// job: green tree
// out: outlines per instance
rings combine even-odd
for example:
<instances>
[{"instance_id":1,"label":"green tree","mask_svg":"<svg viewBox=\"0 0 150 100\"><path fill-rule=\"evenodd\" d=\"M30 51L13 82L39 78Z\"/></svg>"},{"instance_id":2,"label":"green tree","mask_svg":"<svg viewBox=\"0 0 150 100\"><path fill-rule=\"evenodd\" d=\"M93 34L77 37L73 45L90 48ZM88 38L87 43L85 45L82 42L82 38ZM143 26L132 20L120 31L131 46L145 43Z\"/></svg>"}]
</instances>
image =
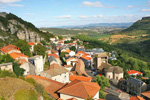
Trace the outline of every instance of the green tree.
<instances>
[{"instance_id":1,"label":"green tree","mask_svg":"<svg viewBox=\"0 0 150 100\"><path fill-rule=\"evenodd\" d=\"M16 77L16 76L13 72L4 70L0 70L0 77Z\"/></svg>"},{"instance_id":2,"label":"green tree","mask_svg":"<svg viewBox=\"0 0 150 100\"><path fill-rule=\"evenodd\" d=\"M101 88L102 91L105 87L109 87L110 86L109 81L106 77L97 75L94 80L94 82L97 82Z\"/></svg>"},{"instance_id":3,"label":"green tree","mask_svg":"<svg viewBox=\"0 0 150 100\"><path fill-rule=\"evenodd\" d=\"M34 54L37 55L42 55L44 57L46 52L46 48L40 44L38 44L34 46Z\"/></svg>"},{"instance_id":4,"label":"green tree","mask_svg":"<svg viewBox=\"0 0 150 100\"><path fill-rule=\"evenodd\" d=\"M44 45L46 45L47 44L45 40L43 40L40 42Z\"/></svg>"},{"instance_id":5,"label":"green tree","mask_svg":"<svg viewBox=\"0 0 150 100\"><path fill-rule=\"evenodd\" d=\"M16 44L17 47L19 48L21 52L30 57L31 55L30 49L30 45L28 45L28 43L24 40L19 40Z\"/></svg>"},{"instance_id":6,"label":"green tree","mask_svg":"<svg viewBox=\"0 0 150 100\"><path fill-rule=\"evenodd\" d=\"M106 98L106 94L102 91L104 90L100 90L99 93L99 98L105 99Z\"/></svg>"},{"instance_id":7,"label":"green tree","mask_svg":"<svg viewBox=\"0 0 150 100\"><path fill-rule=\"evenodd\" d=\"M70 50L76 51L76 47L75 46L71 46L73 47L70 47Z\"/></svg>"},{"instance_id":8,"label":"green tree","mask_svg":"<svg viewBox=\"0 0 150 100\"><path fill-rule=\"evenodd\" d=\"M59 39L63 39L63 36L58 36Z\"/></svg>"}]
</instances>

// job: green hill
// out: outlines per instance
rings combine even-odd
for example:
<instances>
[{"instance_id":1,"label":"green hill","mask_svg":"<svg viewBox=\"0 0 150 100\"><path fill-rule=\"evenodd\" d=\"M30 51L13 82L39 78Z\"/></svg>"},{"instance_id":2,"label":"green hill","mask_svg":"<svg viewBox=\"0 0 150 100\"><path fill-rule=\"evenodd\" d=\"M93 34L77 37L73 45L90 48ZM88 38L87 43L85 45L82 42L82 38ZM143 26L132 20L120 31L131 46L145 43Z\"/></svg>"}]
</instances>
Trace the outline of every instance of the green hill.
<instances>
[{"instance_id":1,"label":"green hill","mask_svg":"<svg viewBox=\"0 0 150 100\"><path fill-rule=\"evenodd\" d=\"M142 19L136 22L130 27L122 31L122 34L135 35L148 34L150 34L150 17L143 17Z\"/></svg>"}]
</instances>

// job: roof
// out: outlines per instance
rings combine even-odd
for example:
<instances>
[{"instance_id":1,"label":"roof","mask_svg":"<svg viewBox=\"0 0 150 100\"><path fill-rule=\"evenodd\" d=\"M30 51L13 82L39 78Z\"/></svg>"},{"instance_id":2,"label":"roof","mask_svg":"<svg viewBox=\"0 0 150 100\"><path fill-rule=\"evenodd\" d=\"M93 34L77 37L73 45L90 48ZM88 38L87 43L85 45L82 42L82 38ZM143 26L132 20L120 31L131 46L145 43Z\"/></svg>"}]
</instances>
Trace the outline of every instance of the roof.
<instances>
[{"instance_id":1,"label":"roof","mask_svg":"<svg viewBox=\"0 0 150 100\"><path fill-rule=\"evenodd\" d=\"M48 59L49 63L53 62L54 60L57 64L57 61L55 57L53 56L49 56Z\"/></svg>"},{"instance_id":2,"label":"roof","mask_svg":"<svg viewBox=\"0 0 150 100\"><path fill-rule=\"evenodd\" d=\"M70 53L71 51L72 50L67 50L64 52Z\"/></svg>"},{"instance_id":3,"label":"roof","mask_svg":"<svg viewBox=\"0 0 150 100\"><path fill-rule=\"evenodd\" d=\"M102 62L101 66L98 67L98 69L103 70L101 69L105 68L111 67L111 64L103 63Z\"/></svg>"},{"instance_id":4,"label":"roof","mask_svg":"<svg viewBox=\"0 0 150 100\"><path fill-rule=\"evenodd\" d=\"M81 76L73 75L69 75L69 79L70 81L74 81L76 79L81 81L90 82L91 82L92 78L90 77Z\"/></svg>"},{"instance_id":5,"label":"roof","mask_svg":"<svg viewBox=\"0 0 150 100\"><path fill-rule=\"evenodd\" d=\"M90 95L90 97L94 97L99 90L100 90L100 86L96 83L92 82L87 82L76 80L72 81L72 82L68 84L60 90L57 92L64 94L73 96L81 98L88 98Z\"/></svg>"},{"instance_id":6,"label":"roof","mask_svg":"<svg viewBox=\"0 0 150 100\"><path fill-rule=\"evenodd\" d=\"M79 54L87 55L91 55L82 51L78 51Z\"/></svg>"},{"instance_id":7,"label":"roof","mask_svg":"<svg viewBox=\"0 0 150 100\"><path fill-rule=\"evenodd\" d=\"M127 81L139 87L143 85L145 83L143 81L136 79L132 77L129 77Z\"/></svg>"},{"instance_id":8,"label":"roof","mask_svg":"<svg viewBox=\"0 0 150 100\"><path fill-rule=\"evenodd\" d=\"M18 49L15 45L11 45L11 44L7 46L1 48L0 51L4 52L2 53L7 53L12 50L18 50L19 52L19 47Z\"/></svg>"},{"instance_id":9,"label":"roof","mask_svg":"<svg viewBox=\"0 0 150 100\"><path fill-rule=\"evenodd\" d=\"M14 59L22 57L28 58L26 57L29 57L21 53L17 53L16 52L8 54Z\"/></svg>"},{"instance_id":10,"label":"roof","mask_svg":"<svg viewBox=\"0 0 150 100\"><path fill-rule=\"evenodd\" d=\"M48 56L53 56L54 58L58 58L60 57L56 54L48 54Z\"/></svg>"},{"instance_id":11,"label":"roof","mask_svg":"<svg viewBox=\"0 0 150 100\"><path fill-rule=\"evenodd\" d=\"M98 57L107 57L107 55L108 57L107 52L100 52L102 53L98 53L97 56Z\"/></svg>"},{"instance_id":12,"label":"roof","mask_svg":"<svg viewBox=\"0 0 150 100\"><path fill-rule=\"evenodd\" d=\"M133 70L129 70L129 71L126 72L130 75L131 74L139 74L137 75L142 74L144 74L138 71Z\"/></svg>"},{"instance_id":13,"label":"roof","mask_svg":"<svg viewBox=\"0 0 150 100\"><path fill-rule=\"evenodd\" d=\"M123 73L124 71L122 70L124 69L118 66L108 66L110 67L106 67L104 70L107 72L119 73Z\"/></svg>"},{"instance_id":14,"label":"roof","mask_svg":"<svg viewBox=\"0 0 150 100\"><path fill-rule=\"evenodd\" d=\"M29 45L34 45L34 42L28 42Z\"/></svg>"},{"instance_id":15,"label":"roof","mask_svg":"<svg viewBox=\"0 0 150 100\"><path fill-rule=\"evenodd\" d=\"M72 57L66 60L66 62L69 62L71 60L77 61L77 59L76 58L72 58Z\"/></svg>"},{"instance_id":16,"label":"roof","mask_svg":"<svg viewBox=\"0 0 150 100\"><path fill-rule=\"evenodd\" d=\"M12 65L14 63L10 62L8 63L6 63L0 64L0 68L2 66Z\"/></svg>"},{"instance_id":17,"label":"roof","mask_svg":"<svg viewBox=\"0 0 150 100\"><path fill-rule=\"evenodd\" d=\"M131 95L130 100L146 100L142 98L143 97L137 96L132 96Z\"/></svg>"},{"instance_id":18,"label":"roof","mask_svg":"<svg viewBox=\"0 0 150 100\"><path fill-rule=\"evenodd\" d=\"M28 78L33 78L35 81L43 86L45 90L46 91L53 97L56 99L60 98L59 97L59 95L57 93L58 90L62 88L65 84L52 80L47 78L35 75L29 75L25 77Z\"/></svg>"},{"instance_id":19,"label":"roof","mask_svg":"<svg viewBox=\"0 0 150 100\"><path fill-rule=\"evenodd\" d=\"M55 63L51 65L49 70L43 71L44 72L51 75L51 77L55 76L68 72L68 70L67 69L63 67L58 64Z\"/></svg>"},{"instance_id":20,"label":"roof","mask_svg":"<svg viewBox=\"0 0 150 100\"><path fill-rule=\"evenodd\" d=\"M93 58L91 57L86 56L88 55L84 55L80 57L86 60L91 60Z\"/></svg>"},{"instance_id":21,"label":"roof","mask_svg":"<svg viewBox=\"0 0 150 100\"><path fill-rule=\"evenodd\" d=\"M19 62L21 65L25 63L29 63L24 59L19 59Z\"/></svg>"},{"instance_id":22,"label":"roof","mask_svg":"<svg viewBox=\"0 0 150 100\"><path fill-rule=\"evenodd\" d=\"M51 50L52 53L57 53L59 52L55 50Z\"/></svg>"},{"instance_id":23,"label":"roof","mask_svg":"<svg viewBox=\"0 0 150 100\"><path fill-rule=\"evenodd\" d=\"M150 91L148 91L141 93L141 94L150 99Z\"/></svg>"}]
</instances>

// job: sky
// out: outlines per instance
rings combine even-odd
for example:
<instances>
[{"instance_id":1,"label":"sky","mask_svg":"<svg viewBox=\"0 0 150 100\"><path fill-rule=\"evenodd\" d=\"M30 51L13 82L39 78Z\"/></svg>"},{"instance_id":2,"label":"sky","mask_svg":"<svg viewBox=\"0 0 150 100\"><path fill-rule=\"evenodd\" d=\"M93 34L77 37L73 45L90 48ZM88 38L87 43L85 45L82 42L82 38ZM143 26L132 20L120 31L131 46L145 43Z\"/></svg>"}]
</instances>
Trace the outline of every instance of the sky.
<instances>
[{"instance_id":1,"label":"sky","mask_svg":"<svg viewBox=\"0 0 150 100\"><path fill-rule=\"evenodd\" d=\"M37 27L49 27L68 26L83 25L95 23L119 23L134 22L141 19L141 18L146 16L150 16L150 0L0 0L0 12L3 12L12 13L22 18L22 19L32 23Z\"/></svg>"}]
</instances>

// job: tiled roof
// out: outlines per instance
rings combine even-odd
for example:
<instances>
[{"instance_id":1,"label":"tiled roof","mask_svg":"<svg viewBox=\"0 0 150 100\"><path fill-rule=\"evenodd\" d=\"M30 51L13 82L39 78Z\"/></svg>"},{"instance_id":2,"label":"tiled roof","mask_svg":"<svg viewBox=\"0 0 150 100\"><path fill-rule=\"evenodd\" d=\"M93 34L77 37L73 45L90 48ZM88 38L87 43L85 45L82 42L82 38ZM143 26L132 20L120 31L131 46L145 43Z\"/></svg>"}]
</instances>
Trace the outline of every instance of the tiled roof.
<instances>
[{"instance_id":1,"label":"tiled roof","mask_svg":"<svg viewBox=\"0 0 150 100\"><path fill-rule=\"evenodd\" d=\"M66 62L70 62L69 61L74 59L74 61L78 61L77 60L76 58L70 58L66 60Z\"/></svg>"},{"instance_id":2,"label":"tiled roof","mask_svg":"<svg viewBox=\"0 0 150 100\"><path fill-rule=\"evenodd\" d=\"M34 43L32 42L28 42L29 45L34 45Z\"/></svg>"},{"instance_id":3,"label":"tiled roof","mask_svg":"<svg viewBox=\"0 0 150 100\"><path fill-rule=\"evenodd\" d=\"M57 53L59 52L55 50L51 50L52 53Z\"/></svg>"},{"instance_id":4,"label":"tiled roof","mask_svg":"<svg viewBox=\"0 0 150 100\"><path fill-rule=\"evenodd\" d=\"M12 50L18 50L19 52L19 50L16 46L12 45L7 45L9 46L2 47L0 50L1 51L4 53L7 53Z\"/></svg>"},{"instance_id":5,"label":"tiled roof","mask_svg":"<svg viewBox=\"0 0 150 100\"><path fill-rule=\"evenodd\" d=\"M86 60L91 60L93 58L91 57L86 56L88 55L84 55L80 57Z\"/></svg>"},{"instance_id":6,"label":"tiled roof","mask_svg":"<svg viewBox=\"0 0 150 100\"><path fill-rule=\"evenodd\" d=\"M59 95L57 93L58 90L62 88L65 84L52 80L47 78L35 75L29 75L25 77L28 78L33 78L35 81L43 86L45 90L46 91L53 97L56 99L60 98L59 97Z\"/></svg>"},{"instance_id":7,"label":"tiled roof","mask_svg":"<svg viewBox=\"0 0 150 100\"><path fill-rule=\"evenodd\" d=\"M130 100L146 100L142 98L143 97L137 96L132 96L131 95Z\"/></svg>"},{"instance_id":8,"label":"tiled roof","mask_svg":"<svg viewBox=\"0 0 150 100\"><path fill-rule=\"evenodd\" d=\"M87 55L91 55L82 51L78 51L79 54Z\"/></svg>"},{"instance_id":9,"label":"tiled roof","mask_svg":"<svg viewBox=\"0 0 150 100\"><path fill-rule=\"evenodd\" d=\"M14 59L22 57L27 57L25 58L29 57L21 53L19 53L13 52L15 53L10 53L10 56Z\"/></svg>"},{"instance_id":10,"label":"tiled roof","mask_svg":"<svg viewBox=\"0 0 150 100\"><path fill-rule=\"evenodd\" d=\"M89 82L93 79L90 77L81 76L73 75L69 75L69 79L70 81L74 81L76 79L82 81Z\"/></svg>"},{"instance_id":11,"label":"tiled roof","mask_svg":"<svg viewBox=\"0 0 150 100\"><path fill-rule=\"evenodd\" d=\"M71 51L72 50L67 50L64 52L70 53Z\"/></svg>"},{"instance_id":12,"label":"tiled roof","mask_svg":"<svg viewBox=\"0 0 150 100\"><path fill-rule=\"evenodd\" d=\"M93 97L96 95L96 94L100 89L99 85L97 83L91 82L87 82L76 80L73 81L65 86L65 87L58 91L59 93L63 93L64 94L73 96L81 98L85 98L83 99L90 97L88 96Z\"/></svg>"},{"instance_id":13,"label":"tiled roof","mask_svg":"<svg viewBox=\"0 0 150 100\"><path fill-rule=\"evenodd\" d=\"M138 76L140 74L144 74L138 71L133 70L129 70L129 71L126 72L130 75L131 74L136 74L137 72Z\"/></svg>"},{"instance_id":14,"label":"tiled roof","mask_svg":"<svg viewBox=\"0 0 150 100\"><path fill-rule=\"evenodd\" d=\"M141 94L148 98L150 99L150 91L145 91L147 92L144 92Z\"/></svg>"},{"instance_id":15,"label":"tiled roof","mask_svg":"<svg viewBox=\"0 0 150 100\"><path fill-rule=\"evenodd\" d=\"M48 54L48 56L53 56L54 58L58 58L60 57L56 54Z\"/></svg>"},{"instance_id":16,"label":"tiled roof","mask_svg":"<svg viewBox=\"0 0 150 100\"><path fill-rule=\"evenodd\" d=\"M65 68L55 63L51 65L49 70L43 71L46 73L51 75L51 77L56 76L67 72L69 71Z\"/></svg>"}]
</instances>

